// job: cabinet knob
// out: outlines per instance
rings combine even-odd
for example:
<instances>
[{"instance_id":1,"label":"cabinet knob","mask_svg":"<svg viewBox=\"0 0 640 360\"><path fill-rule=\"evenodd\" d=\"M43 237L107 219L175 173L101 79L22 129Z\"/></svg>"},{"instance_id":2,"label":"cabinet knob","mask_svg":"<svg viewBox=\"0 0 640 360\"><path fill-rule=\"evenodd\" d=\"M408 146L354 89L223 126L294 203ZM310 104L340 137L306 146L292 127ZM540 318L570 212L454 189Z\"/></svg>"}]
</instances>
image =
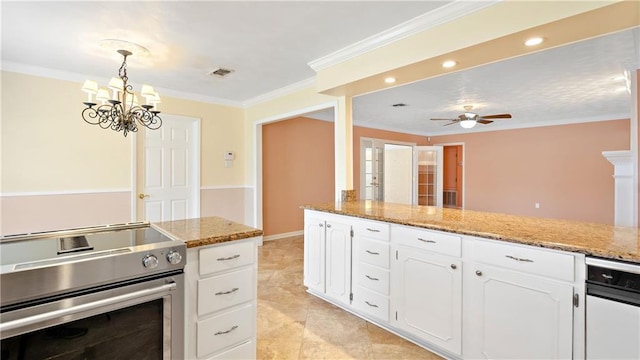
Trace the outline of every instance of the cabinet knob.
<instances>
[{"instance_id":1,"label":"cabinet knob","mask_svg":"<svg viewBox=\"0 0 640 360\"><path fill-rule=\"evenodd\" d=\"M475 272L477 276L482 276L483 272L482 274L482 271L478 270L475 271L477 272Z\"/></svg>"},{"instance_id":2,"label":"cabinet knob","mask_svg":"<svg viewBox=\"0 0 640 360\"><path fill-rule=\"evenodd\" d=\"M331 228L331 224L327 224L326 226L327 228Z\"/></svg>"},{"instance_id":3,"label":"cabinet knob","mask_svg":"<svg viewBox=\"0 0 640 360\"><path fill-rule=\"evenodd\" d=\"M454 264L449 265L451 266L451 268L455 270L455 269L458 267Z\"/></svg>"},{"instance_id":4,"label":"cabinet knob","mask_svg":"<svg viewBox=\"0 0 640 360\"><path fill-rule=\"evenodd\" d=\"M322 227L325 225L323 223L319 223L319 226Z\"/></svg>"}]
</instances>

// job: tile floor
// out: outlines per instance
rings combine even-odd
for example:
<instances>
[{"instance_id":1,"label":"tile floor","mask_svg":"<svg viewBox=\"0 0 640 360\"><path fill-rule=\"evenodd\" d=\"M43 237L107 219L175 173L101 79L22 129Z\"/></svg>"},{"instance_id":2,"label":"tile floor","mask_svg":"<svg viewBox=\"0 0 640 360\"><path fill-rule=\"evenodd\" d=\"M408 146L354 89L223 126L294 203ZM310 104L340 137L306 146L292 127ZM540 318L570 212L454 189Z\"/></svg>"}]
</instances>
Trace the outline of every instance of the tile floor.
<instances>
[{"instance_id":1,"label":"tile floor","mask_svg":"<svg viewBox=\"0 0 640 360\"><path fill-rule=\"evenodd\" d=\"M347 312L307 293L303 284L303 236L265 242L259 249L258 292L258 330L257 359L394 359L442 359L442 358Z\"/></svg>"}]
</instances>

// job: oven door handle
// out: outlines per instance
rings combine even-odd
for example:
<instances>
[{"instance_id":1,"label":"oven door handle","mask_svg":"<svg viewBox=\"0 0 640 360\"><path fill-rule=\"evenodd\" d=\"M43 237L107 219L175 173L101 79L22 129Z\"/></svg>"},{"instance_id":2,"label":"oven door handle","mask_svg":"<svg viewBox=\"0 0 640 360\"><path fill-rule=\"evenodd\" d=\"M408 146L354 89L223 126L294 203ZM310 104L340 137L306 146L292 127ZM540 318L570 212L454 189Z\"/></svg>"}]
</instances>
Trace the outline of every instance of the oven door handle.
<instances>
[{"instance_id":1,"label":"oven door handle","mask_svg":"<svg viewBox=\"0 0 640 360\"><path fill-rule=\"evenodd\" d=\"M178 287L174 281L161 286L137 291L130 293L107 298L67 308L44 313L31 316L11 321L0 323L0 333L35 324L77 313L112 305L134 299L153 295L174 290Z\"/></svg>"}]
</instances>

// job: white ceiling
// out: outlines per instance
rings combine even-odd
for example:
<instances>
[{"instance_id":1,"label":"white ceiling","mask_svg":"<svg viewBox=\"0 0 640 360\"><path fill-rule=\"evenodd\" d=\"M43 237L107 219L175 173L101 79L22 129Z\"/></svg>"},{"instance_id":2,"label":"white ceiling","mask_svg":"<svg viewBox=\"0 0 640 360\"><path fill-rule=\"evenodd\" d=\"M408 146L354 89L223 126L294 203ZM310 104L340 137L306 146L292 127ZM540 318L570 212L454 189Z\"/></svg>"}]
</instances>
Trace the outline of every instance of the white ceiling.
<instances>
[{"instance_id":1,"label":"white ceiling","mask_svg":"<svg viewBox=\"0 0 640 360\"><path fill-rule=\"evenodd\" d=\"M452 1L385 1L363 2L354 1L314 2L310 1L254 2L241 1L119 2L2 2L0 7L2 24L2 69L60 77L78 81L90 77L103 83L116 74L121 61L119 55L98 46L101 39L116 38L138 43L150 49L151 56L147 58L132 56L129 61L129 76L135 87L144 82L154 85L161 95L179 96L241 106L263 95L312 78L315 74L308 63L430 11L435 12L449 5ZM512 120L499 120L489 125L479 125L473 130L488 130L544 124L610 119L617 116L628 117L630 112L630 93L616 90L624 86L624 80L613 80L626 68L640 68L640 29L631 30L438 77L354 98L354 123L358 125L427 135L460 132L459 126L443 126L446 122L429 121L430 117L456 117L468 103L481 115L509 112L514 116ZM217 67L229 68L236 71L224 79L211 77L206 74ZM309 115L320 118L333 118L331 111ZM391 107L396 103L406 103L407 107Z\"/></svg>"},{"instance_id":2,"label":"white ceiling","mask_svg":"<svg viewBox=\"0 0 640 360\"><path fill-rule=\"evenodd\" d=\"M487 131L520 127L626 118L630 117L631 101L630 93L626 91L626 80L621 78L625 69L636 69L640 67L639 47L640 27L564 46L413 83L357 97L353 99L354 122L360 126L381 128L429 135L462 132L459 125L444 126L448 121L431 121L430 118L454 118L464 112L464 105L473 104L473 112L483 115L510 113L514 118L506 120L495 120L493 124L484 125L478 124L474 131ZM399 103L405 103L405 107L392 107Z\"/></svg>"},{"instance_id":3,"label":"white ceiling","mask_svg":"<svg viewBox=\"0 0 640 360\"><path fill-rule=\"evenodd\" d=\"M115 51L107 52L99 46L100 40L113 38L131 41L149 49L151 55L147 60L132 55L128 63L130 80L152 84L166 94L190 95L215 101L241 104L255 97L316 76L307 63L451 2L447 1L384 1L366 2L354 1L312 2L308 1L252 2L245 1L99 2L10 2L2 1L2 62L5 69L25 65L81 74L107 80L116 74L122 59ZM236 71L224 79L206 75L217 67L229 68Z\"/></svg>"}]
</instances>

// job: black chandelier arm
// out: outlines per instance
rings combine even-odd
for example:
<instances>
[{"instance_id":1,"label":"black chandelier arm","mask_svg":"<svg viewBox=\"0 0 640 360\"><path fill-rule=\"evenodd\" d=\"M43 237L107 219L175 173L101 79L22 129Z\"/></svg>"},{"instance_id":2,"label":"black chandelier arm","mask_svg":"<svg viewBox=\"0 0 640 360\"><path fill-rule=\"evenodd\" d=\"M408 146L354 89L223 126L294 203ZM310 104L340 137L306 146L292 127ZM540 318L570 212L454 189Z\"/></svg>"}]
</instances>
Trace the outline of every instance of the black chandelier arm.
<instances>
[{"instance_id":1,"label":"black chandelier arm","mask_svg":"<svg viewBox=\"0 0 640 360\"><path fill-rule=\"evenodd\" d=\"M155 130L161 127L162 123L162 119L158 116L159 112L157 111L150 111L149 109L140 107L139 106L132 109L131 112L133 116L138 123L143 126L151 130Z\"/></svg>"}]
</instances>

